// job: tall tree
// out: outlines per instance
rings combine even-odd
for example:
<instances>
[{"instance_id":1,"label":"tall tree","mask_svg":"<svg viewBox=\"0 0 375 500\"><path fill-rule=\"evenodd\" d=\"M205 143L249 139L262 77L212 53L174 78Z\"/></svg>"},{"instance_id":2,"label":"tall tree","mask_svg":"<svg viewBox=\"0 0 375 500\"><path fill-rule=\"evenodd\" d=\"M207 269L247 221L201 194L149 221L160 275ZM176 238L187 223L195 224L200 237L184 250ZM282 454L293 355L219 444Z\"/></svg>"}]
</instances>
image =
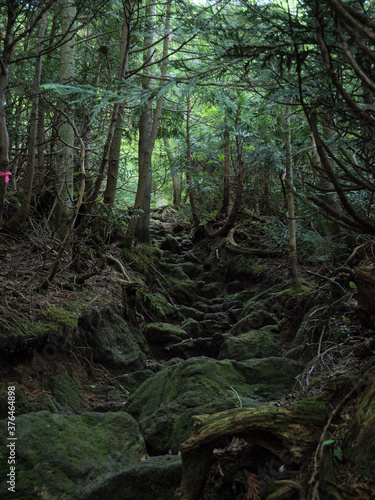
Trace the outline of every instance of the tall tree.
<instances>
[{"instance_id":1,"label":"tall tree","mask_svg":"<svg viewBox=\"0 0 375 500\"><path fill-rule=\"evenodd\" d=\"M10 231L17 231L20 225L26 221L29 212L33 186L35 167L37 155L37 142L39 111L40 89L42 65L42 58L41 54L43 47L44 38L47 21L47 12L45 12L41 18L39 26L37 49L37 54L35 64L35 72L32 91L33 92L28 134L27 155L27 160L26 173L23 185L23 195L21 205L16 215L6 222L5 227Z\"/></svg>"},{"instance_id":2,"label":"tall tree","mask_svg":"<svg viewBox=\"0 0 375 500\"><path fill-rule=\"evenodd\" d=\"M56 195L54 211L52 220L57 234L60 238L64 237L69 219L71 215L73 207L74 152L74 129L71 123L63 115L60 120L60 125L58 129L59 138L56 145L55 167ZM61 13L62 27L62 43L60 65L60 84L71 84L76 76L75 50L76 30L76 23L77 9L74 0L63 0ZM67 100L64 107L67 108Z\"/></svg>"},{"instance_id":3,"label":"tall tree","mask_svg":"<svg viewBox=\"0 0 375 500\"><path fill-rule=\"evenodd\" d=\"M114 204L116 192L119 167L119 162L121 154L121 143L123 132L124 115L126 106L126 100L124 99L114 105L105 151L106 155L108 149L108 170L106 187L104 193L104 203L110 206ZM119 85L119 90L122 82L126 77L128 72L131 28L131 23L133 12L132 2L128 1L123 4L124 13L120 43ZM103 176L106 157L104 156L102 162L101 169L95 187L94 198L97 197Z\"/></svg>"},{"instance_id":4,"label":"tall tree","mask_svg":"<svg viewBox=\"0 0 375 500\"><path fill-rule=\"evenodd\" d=\"M9 182L9 139L6 118L6 97L12 53L14 48L14 30L17 17L16 6L17 2L13 0L7 1L7 22L3 44L3 50L0 59L0 222L2 222L7 182Z\"/></svg>"},{"instance_id":5,"label":"tall tree","mask_svg":"<svg viewBox=\"0 0 375 500\"><path fill-rule=\"evenodd\" d=\"M290 98L285 110L285 163L286 175L287 197L288 218L289 228L289 270L292 288L296 290L301 287L298 270L297 250L296 231L295 216L294 201L293 170L291 143L291 126L290 128L292 105L292 99Z\"/></svg>"},{"instance_id":6,"label":"tall tree","mask_svg":"<svg viewBox=\"0 0 375 500\"><path fill-rule=\"evenodd\" d=\"M152 106L153 102L152 97L148 99L140 117L138 150L139 160L139 174L137 191L134 205L133 216L128 225L126 235L130 243L134 237L139 241L145 243L150 243L150 201L152 178L152 156L158 131L163 105L163 94L157 100L154 113L152 113ZM155 32L154 19L156 11L156 5L152 1L147 4L146 22L147 22L145 38L144 37L145 55L144 63L146 71L147 64L152 64L155 50ZM164 82L167 74L168 48L171 5L171 0L167 1L166 8L160 76L161 82ZM148 74L143 80L143 88L147 94L150 90L150 76Z\"/></svg>"}]
</instances>

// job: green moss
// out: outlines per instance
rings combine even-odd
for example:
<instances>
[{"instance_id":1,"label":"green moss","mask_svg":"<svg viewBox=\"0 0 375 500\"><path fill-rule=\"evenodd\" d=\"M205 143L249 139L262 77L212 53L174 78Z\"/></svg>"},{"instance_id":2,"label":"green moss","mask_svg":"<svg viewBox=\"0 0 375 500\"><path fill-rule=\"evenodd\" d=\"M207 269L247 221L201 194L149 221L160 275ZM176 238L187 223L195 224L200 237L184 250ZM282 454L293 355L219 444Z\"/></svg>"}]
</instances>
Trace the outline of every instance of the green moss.
<instances>
[{"instance_id":1,"label":"green moss","mask_svg":"<svg viewBox=\"0 0 375 500\"><path fill-rule=\"evenodd\" d=\"M52 306L47 309L46 313L49 319L55 322L60 325L65 325L74 330L77 326L78 319L78 315L72 314L72 310L67 310L61 307Z\"/></svg>"},{"instance_id":2,"label":"green moss","mask_svg":"<svg viewBox=\"0 0 375 500\"><path fill-rule=\"evenodd\" d=\"M314 421L319 421L324 422L326 419L327 411L326 404L321 395L319 395L314 397L308 398L300 401L297 406L296 411L306 416L310 419Z\"/></svg>"},{"instance_id":3,"label":"green moss","mask_svg":"<svg viewBox=\"0 0 375 500\"><path fill-rule=\"evenodd\" d=\"M15 328L15 333L19 335L25 336L40 337L45 337L46 335L55 334L58 332L58 325L49 323L43 323L37 322L39 323L28 322L30 323L23 323L19 326Z\"/></svg>"},{"instance_id":4,"label":"green moss","mask_svg":"<svg viewBox=\"0 0 375 500\"><path fill-rule=\"evenodd\" d=\"M177 312L176 308L168 302L168 300L160 293L148 293L141 289L136 293L139 293L140 299L146 310L150 311L151 317L155 317L156 320L165 320L169 317L173 317L176 316Z\"/></svg>"}]
</instances>

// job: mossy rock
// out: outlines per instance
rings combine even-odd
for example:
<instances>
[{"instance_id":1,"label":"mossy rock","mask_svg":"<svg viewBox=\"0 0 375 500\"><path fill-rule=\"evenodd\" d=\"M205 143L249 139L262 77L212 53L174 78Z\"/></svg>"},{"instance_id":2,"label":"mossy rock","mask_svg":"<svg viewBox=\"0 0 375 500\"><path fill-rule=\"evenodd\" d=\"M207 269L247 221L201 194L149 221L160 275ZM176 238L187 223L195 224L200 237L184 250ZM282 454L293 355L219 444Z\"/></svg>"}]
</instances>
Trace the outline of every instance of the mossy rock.
<instances>
[{"instance_id":1,"label":"mossy rock","mask_svg":"<svg viewBox=\"0 0 375 500\"><path fill-rule=\"evenodd\" d=\"M204 312L200 310L198 310L192 307L182 305L180 308L180 312L182 316L186 319L190 318L194 320L198 321L202 320L204 316Z\"/></svg>"},{"instance_id":2,"label":"mossy rock","mask_svg":"<svg viewBox=\"0 0 375 500\"><path fill-rule=\"evenodd\" d=\"M180 327L166 323L158 322L153 323L149 323L145 328L145 334L148 340L155 343L164 345L170 343L174 342L178 342L187 338L188 337L188 333Z\"/></svg>"},{"instance_id":3,"label":"mossy rock","mask_svg":"<svg viewBox=\"0 0 375 500\"><path fill-rule=\"evenodd\" d=\"M218 359L231 359L240 361L252 358L261 358L282 355L281 349L277 341L276 335L268 331L263 331L253 331L234 337L230 337L225 341L220 350L218 357Z\"/></svg>"},{"instance_id":4,"label":"mossy rock","mask_svg":"<svg viewBox=\"0 0 375 500\"><path fill-rule=\"evenodd\" d=\"M101 500L110 498L112 500L172 500L175 492L181 481L182 471L181 456L158 456L152 457L133 465L127 467L115 474L108 474L96 480L85 489L81 495L81 500Z\"/></svg>"},{"instance_id":5,"label":"mossy rock","mask_svg":"<svg viewBox=\"0 0 375 500\"><path fill-rule=\"evenodd\" d=\"M252 330L258 330L265 326L272 325L276 325L277 322L272 315L268 312L264 310L254 310L248 315L243 318L233 326L229 333L234 336L236 336L248 332Z\"/></svg>"},{"instance_id":6,"label":"mossy rock","mask_svg":"<svg viewBox=\"0 0 375 500\"><path fill-rule=\"evenodd\" d=\"M161 241L160 245L160 249L168 251L174 254L180 254L181 252L181 248L178 239L173 236L169 234Z\"/></svg>"},{"instance_id":7,"label":"mossy rock","mask_svg":"<svg viewBox=\"0 0 375 500\"><path fill-rule=\"evenodd\" d=\"M235 367L244 375L248 384L281 384L285 387L291 387L294 385L296 376L300 374L303 368L301 364L294 360L282 357L274 357L252 359L239 362L235 361L232 362Z\"/></svg>"},{"instance_id":8,"label":"mossy rock","mask_svg":"<svg viewBox=\"0 0 375 500\"><path fill-rule=\"evenodd\" d=\"M119 377L118 379L121 384L125 388L131 393L135 391L143 382L155 374L151 369L146 369L144 370L139 370L129 374L125 374Z\"/></svg>"},{"instance_id":9,"label":"mossy rock","mask_svg":"<svg viewBox=\"0 0 375 500\"><path fill-rule=\"evenodd\" d=\"M188 318L181 323L181 328L187 332L189 336L196 338L201 336L201 331L200 322L192 318Z\"/></svg>"},{"instance_id":10,"label":"mossy rock","mask_svg":"<svg viewBox=\"0 0 375 500\"><path fill-rule=\"evenodd\" d=\"M143 292L141 298L142 304L149 314L155 321L164 321L178 319L179 317L179 310L175 305L170 303L168 299L160 293L151 293Z\"/></svg>"},{"instance_id":11,"label":"mossy rock","mask_svg":"<svg viewBox=\"0 0 375 500\"><path fill-rule=\"evenodd\" d=\"M187 276L191 279L192 279L200 275L200 270L198 266L195 263L191 262L184 262L180 264L180 267Z\"/></svg>"},{"instance_id":12,"label":"mossy rock","mask_svg":"<svg viewBox=\"0 0 375 500\"><path fill-rule=\"evenodd\" d=\"M162 273L169 284L171 295L176 301L178 303L189 306L196 300L197 286L196 282L190 280L187 274L185 274L179 265L170 263L160 262L157 269Z\"/></svg>"},{"instance_id":13,"label":"mossy rock","mask_svg":"<svg viewBox=\"0 0 375 500\"><path fill-rule=\"evenodd\" d=\"M161 454L171 449L173 453L177 452L181 443L189 436L193 429L191 417L197 414L213 413L240 406L254 406L264 401L263 395L277 398L288 392L295 381L295 376L303 369L294 361L275 357L241 362L224 360L220 361L204 357L196 357L185 360L173 359L168 362L165 367L141 385L135 393L131 395L125 408L139 423L150 452Z\"/></svg>"},{"instance_id":14,"label":"mossy rock","mask_svg":"<svg viewBox=\"0 0 375 500\"><path fill-rule=\"evenodd\" d=\"M115 311L109 307L103 307L101 308L95 308L83 313L79 319L79 333L82 342L91 347L94 359L98 363L109 366L113 368L127 370L136 370L145 368L146 359L145 348L140 334L132 330L128 323Z\"/></svg>"},{"instance_id":15,"label":"mossy rock","mask_svg":"<svg viewBox=\"0 0 375 500\"><path fill-rule=\"evenodd\" d=\"M116 413L87 413L80 415L63 415L42 411L17 417L16 466L17 475L16 484L17 498L44 498L69 500L80 497L80 491L96 478L104 474L116 472L131 464L136 463L145 452L145 446L136 421L128 414L122 412ZM7 450L7 421L0 421L0 444L2 450ZM0 496L7 499L6 473L10 472L7 464L5 469L1 471Z\"/></svg>"},{"instance_id":16,"label":"mossy rock","mask_svg":"<svg viewBox=\"0 0 375 500\"><path fill-rule=\"evenodd\" d=\"M231 258L228 269L228 280L232 281L237 280L250 280L253 282L260 281L262 275L270 268L265 264L260 264L256 261L253 261L250 256L246 255L237 255ZM267 254L264 256L267 257Z\"/></svg>"},{"instance_id":17,"label":"mossy rock","mask_svg":"<svg viewBox=\"0 0 375 500\"><path fill-rule=\"evenodd\" d=\"M53 397L61 411L78 414L88 411L88 407L79 392L74 382L69 375L62 373L51 377L51 391Z\"/></svg>"},{"instance_id":18,"label":"mossy rock","mask_svg":"<svg viewBox=\"0 0 375 500\"><path fill-rule=\"evenodd\" d=\"M203 337L198 338L190 339L168 346L165 351L165 355L169 358L178 357L182 359L188 359L192 357L203 356L214 358L216 357L219 351L215 341L211 338Z\"/></svg>"},{"instance_id":19,"label":"mossy rock","mask_svg":"<svg viewBox=\"0 0 375 500\"><path fill-rule=\"evenodd\" d=\"M201 290L200 295L208 299L211 299L216 298L221 295L225 287L223 283L219 282L215 282L213 283L209 283L204 286L202 292Z\"/></svg>"}]
</instances>

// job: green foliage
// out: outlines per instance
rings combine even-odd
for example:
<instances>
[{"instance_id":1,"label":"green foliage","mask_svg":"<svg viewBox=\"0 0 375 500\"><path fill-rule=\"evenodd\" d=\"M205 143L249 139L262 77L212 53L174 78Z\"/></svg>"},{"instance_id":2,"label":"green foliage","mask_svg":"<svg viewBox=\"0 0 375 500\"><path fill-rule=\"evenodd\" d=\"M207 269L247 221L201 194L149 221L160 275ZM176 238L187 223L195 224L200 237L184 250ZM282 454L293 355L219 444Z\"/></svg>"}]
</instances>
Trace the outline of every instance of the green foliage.
<instances>
[{"instance_id":1,"label":"green foliage","mask_svg":"<svg viewBox=\"0 0 375 500\"><path fill-rule=\"evenodd\" d=\"M339 446L335 446L333 449L333 453L336 458L340 461L342 461L343 457L343 453L341 447ZM336 443L336 439L331 439L323 441L322 445L322 449L325 446L330 446Z\"/></svg>"}]
</instances>

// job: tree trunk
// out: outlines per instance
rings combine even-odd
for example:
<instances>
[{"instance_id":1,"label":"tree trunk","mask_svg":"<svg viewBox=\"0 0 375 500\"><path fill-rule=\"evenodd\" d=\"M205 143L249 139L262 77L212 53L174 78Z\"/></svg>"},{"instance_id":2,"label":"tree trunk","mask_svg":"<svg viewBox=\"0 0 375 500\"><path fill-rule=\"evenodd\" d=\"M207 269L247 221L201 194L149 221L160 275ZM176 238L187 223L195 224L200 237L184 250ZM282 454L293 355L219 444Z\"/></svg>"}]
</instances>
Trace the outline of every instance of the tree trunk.
<instances>
[{"instance_id":1,"label":"tree trunk","mask_svg":"<svg viewBox=\"0 0 375 500\"><path fill-rule=\"evenodd\" d=\"M190 98L190 94L187 97L187 103L186 126L187 148L187 168L186 172L187 188L192 214L193 219L196 226L200 225L200 220L196 204L196 201L194 191L192 188L191 171L192 166L191 161L191 153L190 130L190 117L191 109Z\"/></svg>"},{"instance_id":2,"label":"tree trunk","mask_svg":"<svg viewBox=\"0 0 375 500\"><path fill-rule=\"evenodd\" d=\"M292 288L296 290L301 287L298 270L296 235L295 221L293 187L293 170L291 148L290 115L291 117L291 100L286 106L285 117L285 143L286 153L285 158L286 174L287 196L288 215L289 223L289 270Z\"/></svg>"},{"instance_id":3,"label":"tree trunk","mask_svg":"<svg viewBox=\"0 0 375 500\"><path fill-rule=\"evenodd\" d=\"M183 186L182 185L182 174L180 170L177 174L174 170L172 154L170 146L169 139L165 137L164 143L166 150L171 171L173 190L173 200L172 204L175 209L179 209L181 207Z\"/></svg>"},{"instance_id":4,"label":"tree trunk","mask_svg":"<svg viewBox=\"0 0 375 500\"><path fill-rule=\"evenodd\" d=\"M7 175L9 164L9 140L5 114L6 98L6 93L8 85L10 61L14 45L14 27L16 20L16 1L9 0L7 4L8 5L7 18L7 23L5 35L3 42L3 51L0 57L0 175L0 222L2 224L6 190L8 176Z\"/></svg>"},{"instance_id":5,"label":"tree trunk","mask_svg":"<svg viewBox=\"0 0 375 500\"><path fill-rule=\"evenodd\" d=\"M226 217L228 214L230 198L230 159L231 161L230 152L230 137L229 130L226 117L224 117L224 128L225 126L224 135L224 153L223 168L224 172L223 181L223 196L222 205L216 217L219 218L222 216Z\"/></svg>"},{"instance_id":6,"label":"tree trunk","mask_svg":"<svg viewBox=\"0 0 375 500\"><path fill-rule=\"evenodd\" d=\"M113 129L109 131L107 148L108 152L108 171L106 188L104 192L104 203L112 207L115 200L119 167L119 162L121 154L121 144L123 131L124 117L126 101L122 101L114 106L112 117L111 126ZM128 71L131 26L131 11L130 2L124 6L124 13L120 46L119 90L121 85L121 81L125 78ZM95 189L96 197L99 192L101 181ZM104 169L101 169L101 180L103 177Z\"/></svg>"},{"instance_id":7,"label":"tree trunk","mask_svg":"<svg viewBox=\"0 0 375 500\"><path fill-rule=\"evenodd\" d=\"M39 105L39 90L41 78L42 62L41 52L43 47L44 37L47 21L47 12L45 12L39 24L39 28L37 54L35 65L35 70L33 90L34 94L33 98L29 123L28 140L28 149L26 173L23 186L23 196L20 208L16 215L9 220L5 225L6 229L12 232L16 232L21 224L26 221L29 212L33 186L36 159L37 155L37 139L38 127Z\"/></svg>"},{"instance_id":8,"label":"tree trunk","mask_svg":"<svg viewBox=\"0 0 375 500\"><path fill-rule=\"evenodd\" d=\"M63 116L61 119L62 123L58 129L59 139L56 144L57 150L55 158L55 169L57 197L52 218L53 225L59 238L62 239L66 233L67 225L73 210L73 185L74 163L73 145L74 143L74 130L71 124ZM73 0L64 0L62 7L62 31L63 35L66 39L61 50L60 73L60 84L71 84L75 76L75 22L77 10Z\"/></svg>"},{"instance_id":9,"label":"tree trunk","mask_svg":"<svg viewBox=\"0 0 375 500\"><path fill-rule=\"evenodd\" d=\"M150 204L152 177L152 155L157 135L163 104L163 97L161 96L157 101L154 114L152 117L152 99L149 100L140 118L139 131L139 176L136 197L134 205L133 216L128 225L126 236L128 240L128 244L131 244L134 238L143 243L150 244ZM146 32L144 44L148 49L144 60L152 62L155 49L154 45L155 35L153 24L156 11L156 4L150 3L147 8L149 23ZM161 71L160 76L162 82L165 78L167 73L168 41L168 36L164 37ZM166 18L164 30L168 34L169 28L171 4L171 0L169 0L166 7ZM150 87L149 78L146 77L143 82L143 88L147 91Z\"/></svg>"},{"instance_id":10,"label":"tree trunk","mask_svg":"<svg viewBox=\"0 0 375 500\"><path fill-rule=\"evenodd\" d=\"M45 125L45 106L43 100L39 101L38 116L38 120L37 143L37 175L36 186L39 187L43 186L44 182L45 174L45 145L44 147L45 137L44 131Z\"/></svg>"},{"instance_id":11,"label":"tree trunk","mask_svg":"<svg viewBox=\"0 0 375 500\"><path fill-rule=\"evenodd\" d=\"M206 224L205 230L206 236L212 238L227 235L234 225L241 206L244 186L244 175L243 152L243 148L239 136L236 136L236 140L238 164L237 185L236 193L232 208L230 213L222 227L217 230L212 229L216 221L212 220ZM236 125L240 125L240 113L241 111L240 106L237 107Z\"/></svg>"}]
</instances>

